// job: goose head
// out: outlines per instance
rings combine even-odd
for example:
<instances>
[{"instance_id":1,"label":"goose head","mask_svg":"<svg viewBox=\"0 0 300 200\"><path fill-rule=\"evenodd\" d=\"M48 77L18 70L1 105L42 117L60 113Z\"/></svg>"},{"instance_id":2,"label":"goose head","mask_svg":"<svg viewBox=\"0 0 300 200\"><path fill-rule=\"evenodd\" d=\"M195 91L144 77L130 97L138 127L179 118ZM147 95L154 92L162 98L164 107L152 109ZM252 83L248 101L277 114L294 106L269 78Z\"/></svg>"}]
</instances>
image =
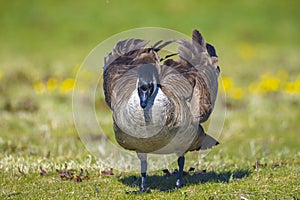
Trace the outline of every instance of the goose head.
<instances>
[{"instance_id":1,"label":"goose head","mask_svg":"<svg viewBox=\"0 0 300 200\"><path fill-rule=\"evenodd\" d=\"M159 83L158 72L156 67L155 64L143 64L138 68L137 87L138 94L140 101L140 105L143 109L147 106L149 98L151 98L155 92Z\"/></svg>"}]
</instances>

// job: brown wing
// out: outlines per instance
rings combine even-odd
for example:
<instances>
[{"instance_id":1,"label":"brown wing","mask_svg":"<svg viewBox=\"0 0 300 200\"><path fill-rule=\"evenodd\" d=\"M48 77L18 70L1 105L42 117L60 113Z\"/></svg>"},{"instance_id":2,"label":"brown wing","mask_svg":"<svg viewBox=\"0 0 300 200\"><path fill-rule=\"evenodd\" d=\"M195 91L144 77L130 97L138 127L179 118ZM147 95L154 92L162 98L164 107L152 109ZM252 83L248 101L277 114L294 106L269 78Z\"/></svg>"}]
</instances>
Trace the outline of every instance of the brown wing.
<instances>
[{"instance_id":1,"label":"brown wing","mask_svg":"<svg viewBox=\"0 0 300 200\"><path fill-rule=\"evenodd\" d=\"M129 39L118 42L113 49L108 55L108 56L104 58L103 87L105 96L105 100L109 107L112 108L112 102L119 93L120 88L115 88L121 78L125 79L125 74L129 76L131 75L127 74L137 66L134 61L145 47L147 45L148 41L137 39ZM126 88L133 91L135 83L134 78L127 78Z\"/></svg>"},{"instance_id":2,"label":"brown wing","mask_svg":"<svg viewBox=\"0 0 300 200\"><path fill-rule=\"evenodd\" d=\"M117 98L122 102L126 102L126 99L128 99L134 90L136 86L137 76L137 67L142 64L155 63L153 64L160 62L156 52L171 42L167 42L159 46L158 46L162 41L157 42L153 47L146 48L148 41L143 40L139 39L129 39L118 42L112 51L104 60L105 65L104 68L103 78L104 80L103 85L106 103L108 104L111 109L113 109L113 105L117 102Z\"/></svg>"},{"instance_id":3,"label":"brown wing","mask_svg":"<svg viewBox=\"0 0 300 200\"><path fill-rule=\"evenodd\" d=\"M170 67L176 71L185 78L181 80L181 84L189 83L192 88L190 99L188 99L190 102L190 110L195 119L201 123L207 120L211 113L215 102L218 90L218 82L219 68L217 65L217 59L216 55L210 55L207 48L207 45L204 39L198 31L194 29L193 33L193 37L192 41L180 40L178 42L179 45L178 50L180 61L168 60L164 62L165 67ZM177 90L175 84L174 86L174 81L169 81L172 83L168 83L168 81L162 81L168 84L162 84L165 88L166 91L172 91L181 95L186 95L181 90ZM209 45L210 51L212 50L212 45Z\"/></svg>"}]
</instances>

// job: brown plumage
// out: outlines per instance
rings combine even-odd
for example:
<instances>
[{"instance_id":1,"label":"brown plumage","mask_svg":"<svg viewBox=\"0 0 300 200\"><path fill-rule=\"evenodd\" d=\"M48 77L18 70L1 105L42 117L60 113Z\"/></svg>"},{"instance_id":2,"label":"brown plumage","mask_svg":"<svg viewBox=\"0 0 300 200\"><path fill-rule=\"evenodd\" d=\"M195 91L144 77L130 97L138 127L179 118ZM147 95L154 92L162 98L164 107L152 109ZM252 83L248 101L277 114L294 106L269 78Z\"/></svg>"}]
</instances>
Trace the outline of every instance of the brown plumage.
<instances>
[{"instance_id":1,"label":"brown plumage","mask_svg":"<svg viewBox=\"0 0 300 200\"><path fill-rule=\"evenodd\" d=\"M181 158L185 152L190 151L209 148L217 144L216 140L205 134L203 129L200 123L205 122L209 117L214 107L218 89L218 77L219 73L218 60L213 46L207 43L198 31L194 29L192 37L192 41L181 40L175 41L171 41L161 44L161 41L157 42L153 47L146 47L148 41L137 39L129 39L118 42L112 51L105 59L104 74L104 84L103 84L106 102L113 112L114 128L116 139L119 144L126 149L135 151L138 153L175 153ZM178 51L179 59L176 61L172 59L166 60L161 64L158 52L171 42L178 42ZM181 186L181 175L178 184L177 186ZM142 172L146 170L142 168Z\"/></svg>"},{"instance_id":2,"label":"brown plumage","mask_svg":"<svg viewBox=\"0 0 300 200\"><path fill-rule=\"evenodd\" d=\"M193 86L193 95L191 101L191 107L190 109L193 115L196 119L195 120L199 119L199 123L205 122L211 114L216 98L218 90L218 75L219 77L218 59L216 55L210 56L206 48L207 44L201 34L197 31L193 31L193 37L192 42L186 41L178 41L179 45L179 61L169 60L165 61L164 65L168 66L174 69L184 76L189 82ZM171 90L175 91L173 88Z\"/></svg>"}]
</instances>

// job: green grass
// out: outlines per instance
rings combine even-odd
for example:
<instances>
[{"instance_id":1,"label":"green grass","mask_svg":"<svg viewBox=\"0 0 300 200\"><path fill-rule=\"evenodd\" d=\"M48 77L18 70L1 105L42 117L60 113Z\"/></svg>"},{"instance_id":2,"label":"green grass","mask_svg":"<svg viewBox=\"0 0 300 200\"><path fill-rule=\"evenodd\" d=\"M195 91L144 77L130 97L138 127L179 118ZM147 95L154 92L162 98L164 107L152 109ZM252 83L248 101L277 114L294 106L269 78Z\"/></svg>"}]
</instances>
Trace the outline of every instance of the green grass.
<instances>
[{"instance_id":1,"label":"green grass","mask_svg":"<svg viewBox=\"0 0 300 200\"><path fill-rule=\"evenodd\" d=\"M0 199L192 199L300 199L300 141L298 137L300 130L299 94L289 95L279 92L273 92L258 96L246 93L245 97L239 100L228 98L226 103L227 111L226 119L220 140L221 144L213 149L205 158L199 157L199 153L191 153L187 155L185 171L194 166L195 170L184 177L184 188L174 191L175 177L166 178L161 170L149 173L148 183L153 193L138 195L129 195L125 192L138 189L139 173L114 171L114 175L103 176L100 172L109 168L98 162L84 147L74 127L72 115L72 93L61 94L58 89L48 93L38 94L34 91L34 83L45 82L52 76L60 82L68 78L75 78L78 67L91 50L102 41L114 34L133 28L151 26L170 28L189 35L194 28L198 28L207 40L214 44L217 48L222 75L233 79L236 86L246 88L251 83L258 81L261 74L267 72L275 73L280 69L286 70L289 75L288 80L293 81L300 75L299 2L295 1L211 1L204 3L196 1L155 1L147 2L135 1L129 4L125 1L80 2L62 1L23 1L0 2L0 168ZM59 173L67 170L82 178L82 182L67 178L62 179ZM99 115L107 117L107 113L102 111L104 107L103 99L97 97ZM175 162L168 170L172 171L177 167ZM202 170L207 170L199 175L194 173ZM105 125L105 130L111 130L109 126ZM45 172L42 176L40 166ZM113 132L108 133L112 138Z\"/></svg>"}]
</instances>

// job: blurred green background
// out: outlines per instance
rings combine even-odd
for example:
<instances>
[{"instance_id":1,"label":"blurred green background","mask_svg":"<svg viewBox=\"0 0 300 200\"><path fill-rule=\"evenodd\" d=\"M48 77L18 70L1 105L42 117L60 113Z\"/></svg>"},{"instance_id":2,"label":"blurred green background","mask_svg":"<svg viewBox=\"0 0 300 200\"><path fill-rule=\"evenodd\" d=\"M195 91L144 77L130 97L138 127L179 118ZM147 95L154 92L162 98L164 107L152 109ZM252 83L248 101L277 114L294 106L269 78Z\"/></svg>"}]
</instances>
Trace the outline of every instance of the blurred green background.
<instances>
[{"instance_id":1,"label":"blurred green background","mask_svg":"<svg viewBox=\"0 0 300 200\"><path fill-rule=\"evenodd\" d=\"M267 1L228 1L224 2L214 1L203 2L199 1L153 1L149 2L139 1L109 1L75 1L19 1L1 2L0 14L1 70L5 74L8 69L23 68L27 73L31 74L33 79L39 79L48 75L66 76L77 65L81 63L90 50L102 41L112 35L132 28L154 26L173 29L188 35L196 28L204 34L205 38L216 46L220 57L220 65L225 75L253 77L256 73L256 69L265 70L274 70L280 68L284 68L294 72L297 68L300 39L299 38L299 1ZM239 56L245 45L250 44L250 59L254 58L252 62Z\"/></svg>"},{"instance_id":2,"label":"blurred green background","mask_svg":"<svg viewBox=\"0 0 300 200\"><path fill-rule=\"evenodd\" d=\"M54 71L62 71L71 72L70 68L80 64L89 51L99 43L112 35L132 28L154 26L169 28L189 35L195 27L200 30L208 40L215 44L220 55L220 63L225 72L233 74L232 69L241 71L254 66L240 60L237 50L240 44L249 43L253 45L256 51L260 56L263 63L258 63L254 68L288 68L277 62L295 58L300 43L299 34L299 2L295 0L281 1L228 1L224 2L214 1L153 1L149 2L139 1L76 1L42 1L17 1L1 2L0 14L1 56L1 65L12 65L10 61L19 62L24 66L33 65L35 70L50 68ZM266 55L276 53L276 62ZM63 66L57 66L59 62Z\"/></svg>"},{"instance_id":3,"label":"blurred green background","mask_svg":"<svg viewBox=\"0 0 300 200\"><path fill-rule=\"evenodd\" d=\"M276 0L206 1L191 0L185 1L177 0L127 1L121 0L85 1L54 1L50 0L40 1L35 0L21 1L0 1L0 157L4 173L15 170L16 162L6 162L9 155L14 158L25 157L23 164L33 162L51 152L52 161L59 162L75 159L80 161L88 155L77 136L72 117L72 89L77 70L90 51L102 41L117 33L139 27L161 27L175 30L190 36L193 29L198 29L204 35L205 39L216 47L223 79L227 100L224 104L227 108L227 116L221 140L223 144L213 154L223 155L231 164L235 161L241 161L240 165L250 167L258 158L265 157L271 161L285 157L299 169L300 144L298 139L300 116L299 104L300 84L300 2L296 0L280 1ZM8 183L11 176L2 174ZM6 195L10 190L1 190ZM33 173L37 170L33 167ZM97 107L102 108L104 104Z\"/></svg>"}]
</instances>

